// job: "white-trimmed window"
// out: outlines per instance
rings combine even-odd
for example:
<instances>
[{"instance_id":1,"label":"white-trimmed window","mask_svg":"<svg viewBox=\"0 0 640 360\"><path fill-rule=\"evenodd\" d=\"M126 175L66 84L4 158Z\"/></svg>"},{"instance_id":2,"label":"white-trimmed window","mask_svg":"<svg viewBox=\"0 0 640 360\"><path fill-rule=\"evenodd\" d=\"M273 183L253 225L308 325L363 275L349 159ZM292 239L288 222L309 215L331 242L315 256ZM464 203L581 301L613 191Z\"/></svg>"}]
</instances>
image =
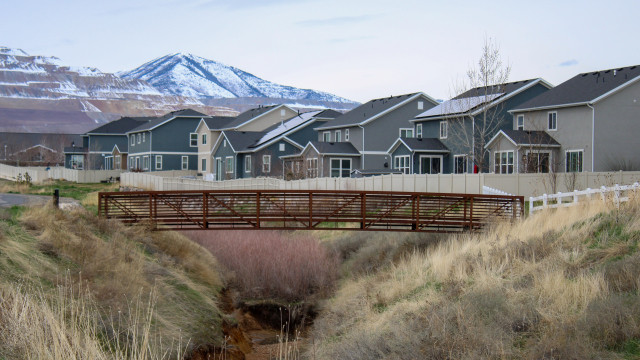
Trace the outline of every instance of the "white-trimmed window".
<instances>
[{"instance_id":1,"label":"white-trimmed window","mask_svg":"<svg viewBox=\"0 0 640 360\"><path fill-rule=\"evenodd\" d=\"M408 155L403 155L399 156L395 156L394 159L394 169L395 169L399 170L405 174L410 174L410 156Z\"/></svg>"},{"instance_id":2,"label":"white-trimmed window","mask_svg":"<svg viewBox=\"0 0 640 360\"><path fill-rule=\"evenodd\" d=\"M145 155L144 157L143 155L143 170L149 171L150 161L149 155Z\"/></svg>"},{"instance_id":3,"label":"white-trimmed window","mask_svg":"<svg viewBox=\"0 0 640 360\"><path fill-rule=\"evenodd\" d=\"M331 166L330 171L331 177L350 177L351 169L351 159L337 158L333 158L329 160Z\"/></svg>"},{"instance_id":4,"label":"white-trimmed window","mask_svg":"<svg viewBox=\"0 0 640 360\"><path fill-rule=\"evenodd\" d=\"M349 129L345 129L345 141L349 141Z\"/></svg>"},{"instance_id":5,"label":"white-trimmed window","mask_svg":"<svg viewBox=\"0 0 640 360\"><path fill-rule=\"evenodd\" d=\"M190 133L190 147L197 147L198 145L198 134L196 133Z\"/></svg>"},{"instance_id":6,"label":"white-trimmed window","mask_svg":"<svg viewBox=\"0 0 640 360\"><path fill-rule=\"evenodd\" d=\"M121 168L121 155L116 155L114 159L114 169L120 170Z\"/></svg>"},{"instance_id":7,"label":"white-trimmed window","mask_svg":"<svg viewBox=\"0 0 640 360\"><path fill-rule=\"evenodd\" d=\"M524 130L524 115L517 115L516 122L516 130Z\"/></svg>"},{"instance_id":8,"label":"white-trimmed window","mask_svg":"<svg viewBox=\"0 0 640 360\"><path fill-rule=\"evenodd\" d=\"M280 143L279 146L279 150L280 152L284 152L285 150L285 143Z\"/></svg>"},{"instance_id":9,"label":"white-trimmed window","mask_svg":"<svg viewBox=\"0 0 640 360\"><path fill-rule=\"evenodd\" d=\"M420 174L438 174L442 173L443 156L439 155L420 155L419 159L420 163L419 162L419 167Z\"/></svg>"},{"instance_id":10,"label":"white-trimmed window","mask_svg":"<svg viewBox=\"0 0 640 360\"><path fill-rule=\"evenodd\" d=\"M566 172L583 172L583 156L584 150L567 150L566 153Z\"/></svg>"},{"instance_id":11,"label":"white-trimmed window","mask_svg":"<svg viewBox=\"0 0 640 360\"><path fill-rule=\"evenodd\" d=\"M419 110L423 110L424 108L424 102L422 101L418 101L417 104L417 109Z\"/></svg>"},{"instance_id":12,"label":"white-trimmed window","mask_svg":"<svg viewBox=\"0 0 640 360\"><path fill-rule=\"evenodd\" d=\"M206 163L207 165L207 160L206 158L202 158L201 161L201 171L206 173L207 169Z\"/></svg>"},{"instance_id":13,"label":"white-trimmed window","mask_svg":"<svg viewBox=\"0 0 640 360\"><path fill-rule=\"evenodd\" d=\"M467 173L467 160L466 155L454 155L454 173L457 174Z\"/></svg>"},{"instance_id":14,"label":"white-trimmed window","mask_svg":"<svg viewBox=\"0 0 640 360\"><path fill-rule=\"evenodd\" d=\"M330 131L326 131L324 132L323 133L323 142L330 142L331 140L331 135Z\"/></svg>"},{"instance_id":15,"label":"white-trimmed window","mask_svg":"<svg viewBox=\"0 0 640 360\"><path fill-rule=\"evenodd\" d=\"M245 155L244 162L244 170L246 173L250 173L252 169L252 163L251 165L252 159L251 155Z\"/></svg>"},{"instance_id":16,"label":"white-trimmed window","mask_svg":"<svg viewBox=\"0 0 640 360\"><path fill-rule=\"evenodd\" d=\"M225 140L227 139L223 140L223 147L226 147L227 145L227 141Z\"/></svg>"},{"instance_id":17,"label":"white-trimmed window","mask_svg":"<svg viewBox=\"0 0 640 360\"><path fill-rule=\"evenodd\" d=\"M130 145L133 145L131 146L135 145L135 134L131 134L131 140Z\"/></svg>"},{"instance_id":18,"label":"white-trimmed window","mask_svg":"<svg viewBox=\"0 0 640 360\"><path fill-rule=\"evenodd\" d=\"M341 134L342 136L341 130L336 130L335 133L335 142L341 142L342 140L342 138Z\"/></svg>"},{"instance_id":19,"label":"white-trimmed window","mask_svg":"<svg viewBox=\"0 0 640 360\"><path fill-rule=\"evenodd\" d=\"M137 135L137 143L140 144L141 142L141 135L139 132Z\"/></svg>"},{"instance_id":20,"label":"white-trimmed window","mask_svg":"<svg viewBox=\"0 0 640 360\"><path fill-rule=\"evenodd\" d=\"M548 130L553 131L557 130L557 112L549 112L548 115Z\"/></svg>"},{"instance_id":21,"label":"white-trimmed window","mask_svg":"<svg viewBox=\"0 0 640 360\"><path fill-rule=\"evenodd\" d=\"M440 121L439 138L442 139L446 139L448 136L448 121L446 120L442 120L444 121Z\"/></svg>"},{"instance_id":22,"label":"white-trimmed window","mask_svg":"<svg viewBox=\"0 0 640 360\"><path fill-rule=\"evenodd\" d=\"M233 160L234 160L233 156L228 156L225 158L226 166L226 172L227 174L231 174L233 173L234 165Z\"/></svg>"},{"instance_id":23,"label":"white-trimmed window","mask_svg":"<svg viewBox=\"0 0 640 360\"><path fill-rule=\"evenodd\" d=\"M155 169L157 170L161 170L162 168L162 161L163 163L162 155L156 155L155 158Z\"/></svg>"},{"instance_id":24,"label":"white-trimmed window","mask_svg":"<svg viewBox=\"0 0 640 360\"><path fill-rule=\"evenodd\" d=\"M202 134L201 137L201 143L202 145L206 145L207 143L207 134Z\"/></svg>"},{"instance_id":25,"label":"white-trimmed window","mask_svg":"<svg viewBox=\"0 0 640 360\"><path fill-rule=\"evenodd\" d=\"M416 127L416 137L418 138L422 138L422 124L417 124Z\"/></svg>"},{"instance_id":26,"label":"white-trimmed window","mask_svg":"<svg viewBox=\"0 0 640 360\"><path fill-rule=\"evenodd\" d=\"M140 158L138 155L135 159L135 169L137 170L141 170Z\"/></svg>"},{"instance_id":27,"label":"white-trimmed window","mask_svg":"<svg viewBox=\"0 0 640 360\"><path fill-rule=\"evenodd\" d=\"M497 174L512 174L514 171L514 151L496 151L494 154L494 172Z\"/></svg>"},{"instance_id":28,"label":"white-trimmed window","mask_svg":"<svg viewBox=\"0 0 640 360\"><path fill-rule=\"evenodd\" d=\"M280 111L281 117L285 117L286 115L286 111L285 109L281 109Z\"/></svg>"},{"instance_id":29,"label":"white-trimmed window","mask_svg":"<svg viewBox=\"0 0 640 360\"><path fill-rule=\"evenodd\" d=\"M263 155L262 167L263 173L270 173L271 167L271 155Z\"/></svg>"},{"instance_id":30,"label":"white-trimmed window","mask_svg":"<svg viewBox=\"0 0 640 360\"><path fill-rule=\"evenodd\" d=\"M307 178L316 178L318 175L318 159L316 158L310 158L308 159L307 160Z\"/></svg>"},{"instance_id":31,"label":"white-trimmed window","mask_svg":"<svg viewBox=\"0 0 640 360\"><path fill-rule=\"evenodd\" d=\"M412 128L400 128L399 131L399 136L405 138L413 138L413 133L414 129Z\"/></svg>"},{"instance_id":32,"label":"white-trimmed window","mask_svg":"<svg viewBox=\"0 0 640 360\"><path fill-rule=\"evenodd\" d=\"M550 173L551 151L528 151L523 157L522 162L526 173Z\"/></svg>"},{"instance_id":33,"label":"white-trimmed window","mask_svg":"<svg viewBox=\"0 0 640 360\"><path fill-rule=\"evenodd\" d=\"M188 170L189 166L189 157L187 156L182 156L181 159L181 169L184 170Z\"/></svg>"},{"instance_id":34,"label":"white-trimmed window","mask_svg":"<svg viewBox=\"0 0 640 360\"><path fill-rule=\"evenodd\" d=\"M142 141L143 143L146 142L146 133L142 133Z\"/></svg>"}]
</instances>

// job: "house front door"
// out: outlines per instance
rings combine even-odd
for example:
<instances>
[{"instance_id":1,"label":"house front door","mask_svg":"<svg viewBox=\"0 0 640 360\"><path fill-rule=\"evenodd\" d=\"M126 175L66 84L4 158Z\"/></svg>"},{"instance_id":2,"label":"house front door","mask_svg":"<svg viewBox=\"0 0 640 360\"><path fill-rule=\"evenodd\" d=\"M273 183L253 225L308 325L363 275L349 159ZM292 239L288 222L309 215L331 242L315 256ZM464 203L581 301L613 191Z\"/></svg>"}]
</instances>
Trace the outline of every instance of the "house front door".
<instances>
[{"instance_id":1,"label":"house front door","mask_svg":"<svg viewBox=\"0 0 640 360\"><path fill-rule=\"evenodd\" d=\"M216 158L215 161L215 168L216 172L215 176L215 180L220 181L222 180L222 159L220 158Z\"/></svg>"}]
</instances>

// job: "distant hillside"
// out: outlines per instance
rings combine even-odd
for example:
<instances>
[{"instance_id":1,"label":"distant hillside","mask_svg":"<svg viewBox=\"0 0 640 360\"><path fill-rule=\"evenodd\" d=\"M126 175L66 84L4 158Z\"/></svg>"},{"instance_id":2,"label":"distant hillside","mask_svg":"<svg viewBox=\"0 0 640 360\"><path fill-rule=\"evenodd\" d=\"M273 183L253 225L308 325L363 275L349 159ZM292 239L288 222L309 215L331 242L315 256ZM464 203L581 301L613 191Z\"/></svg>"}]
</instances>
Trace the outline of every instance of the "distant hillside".
<instances>
[{"instance_id":1,"label":"distant hillside","mask_svg":"<svg viewBox=\"0 0 640 360\"><path fill-rule=\"evenodd\" d=\"M118 73L122 78L132 80L144 80L165 94L208 99L239 99L236 104L250 104L265 98L273 99L275 103L286 103L306 105L310 107L331 107L341 109L352 109L357 103L330 93L281 85L262 79L240 69L211 60L190 54L177 53L158 58L140 66L134 70Z\"/></svg>"}]
</instances>

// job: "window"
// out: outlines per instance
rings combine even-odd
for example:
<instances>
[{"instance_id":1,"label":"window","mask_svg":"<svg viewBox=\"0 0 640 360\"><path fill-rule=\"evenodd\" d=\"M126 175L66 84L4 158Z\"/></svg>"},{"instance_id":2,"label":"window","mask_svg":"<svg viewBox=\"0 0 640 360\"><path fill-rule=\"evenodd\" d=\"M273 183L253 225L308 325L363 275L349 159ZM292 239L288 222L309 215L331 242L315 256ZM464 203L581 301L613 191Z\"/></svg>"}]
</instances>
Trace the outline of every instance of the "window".
<instances>
[{"instance_id":1,"label":"window","mask_svg":"<svg viewBox=\"0 0 640 360\"><path fill-rule=\"evenodd\" d=\"M115 169L120 170L121 168L121 155L116 155L114 159L115 166L114 167Z\"/></svg>"},{"instance_id":2,"label":"window","mask_svg":"<svg viewBox=\"0 0 640 360\"><path fill-rule=\"evenodd\" d=\"M340 130L336 130L335 133L335 142L340 142L342 141L341 136L341 132Z\"/></svg>"},{"instance_id":3,"label":"window","mask_svg":"<svg viewBox=\"0 0 640 360\"><path fill-rule=\"evenodd\" d=\"M202 145L206 145L207 143L207 134L202 134L201 139L201 143Z\"/></svg>"},{"instance_id":4,"label":"window","mask_svg":"<svg viewBox=\"0 0 640 360\"><path fill-rule=\"evenodd\" d=\"M494 172L497 174L512 174L514 171L514 151L498 151L494 153Z\"/></svg>"},{"instance_id":5,"label":"window","mask_svg":"<svg viewBox=\"0 0 640 360\"><path fill-rule=\"evenodd\" d=\"M331 177L350 177L351 167L351 159L331 159L330 161L331 167L330 171Z\"/></svg>"},{"instance_id":6,"label":"window","mask_svg":"<svg viewBox=\"0 0 640 360\"><path fill-rule=\"evenodd\" d=\"M162 164L163 158L162 160L162 155L156 155L155 158L155 166L156 170L161 170L162 168Z\"/></svg>"},{"instance_id":7,"label":"window","mask_svg":"<svg viewBox=\"0 0 640 360\"><path fill-rule=\"evenodd\" d=\"M140 164L140 158L139 156L135 158L135 168L136 170L140 170L141 169Z\"/></svg>"},{"instance_id":8,"label":"window","mask_svg":"<svg viewBox=\"0 0 640 360\"><path fill-rule=\"evenodd\" d=\"M233 172L234 166L233 162L234 158L232 156L228 156L227 158L226 156L226 173L228 174L232 174Z\"/></svg>"},{"instance_id":9,"label":"window","mask_svg":"<svg viewBox=\"0 0 640 360\"><path fill-rule=\"evenodd\" d=\"M420 155L420 174L438 174L442 173L442 156L436 156Z\"/></svg>"},{"instance_id":10,"label":"window","mask_svg":"<svg viewBox=\"0 0 640 360\"><path fill-rule=\"evenodd\" d=\"M523 161L524 169L526 173L549 173L550 167L550 152L527 152L527 154L523 156Z\"/></svg>"},{"instance_id":11,"label":"window","mask_svg":"<svg viewBox=\"0 0 640 360\"><path fill-rule=\"evenodd\" d=\"M459 174L466 173L467 171L467 164L466 155L454 155L454 173Z\"/></svg>"},{"instance_id":12,"label":"window","mask_svg":"<svg viewBox=\"0 0 640 360\"><path fill-rule=\"evenodd\" d=\"M182 156L181 159L181 169L184 170L188 170L189 164L189 157L187 156Z\"/></svg>"},{"instance_id":13,"label":"window","mask_svg":"<svg viewBox=\"0 0 640 360\"><path fill-rule=\"evenodd\" d=\"M345 129L345 141L349 141L349 129Z\"/></svg>"},{"instance_id":14,"label":"window","mask_svg":"<svg viewBox=\"0 0 640 360\"><path fill-rule=\"evenodd\" d=\"M405 174L409 174L410 172L410 156L408 155L404 155L402 156L398 156L394 157L394 168L398 170L399 170Z\"/></svg>"},{"instance_id":15,"label":"window","mask_svg":"<svg viewBox=\"0 0 640 360\"><path fill-rule=\"evenodd\" d=\"M285 151L285 145L284 143L280 143L279 146L279 151L281 152Z\"/></svg>"},{"instance_id":16,"label":"window","mask_svg":"<svg viewBox=\"0 0 640 360\"><path fill-rule=\"evenodd\" d=\"M330 142L331 140L331 136L330 131L327 131L323 132L323 141L326 142Z\"/></svg>"},{"instance_id":17,"label":"window","mask_svg":"<svg viewBox=\"0 0 640 360\"><path fill-rule=\"evenodd\" d=\"M285 117L286 113L286 110L285 109L281 109L280 111L281 117Z\"/></svg>"},{"instance_id":18,"label":"window","mask_svg":"<svg viewBox=\"0 0 640 360\"><path fill-rule=\"evenodd\" d=\"M548 130L557 130L557 112L549 112L548 115Z\"/></svg>"},{"instance_id":19,"label":"window","mask_svg":"<svg viewBox=\"0 0 640 360\"><path fill-rule=\"evenodd\" d=\"M245 155L244 169L246 173L250 173L251 171L252 166L251 163L251 155Z\"/></svg>"},{"instance_id":20,"label":"window","mask_svg":"<svg viewBox=\"0 0 640 360\"><path fill-rule=\"evenodd\" d=\"M141 135L139 132L137 135L137 143L140 144L141 142Z\"/></svg>"},{"instance_id":21,"label":"window","mask_svg":"<svg viewBox=\"0 0 640 360\"><path fill-rule=\"evenodd\" d=\"M135 134L132 134L131 137L131 144L132 146L135 145Z\"/></svg>"},{"instance_id":22,"label":"window","mask_svg":"<svg viewBox=\"0 0 640 360\"><path fill-rule=\"evenodd\" d=\"M146 133L142 133L142 141L143 143L146 142Z\"/></svg>"},{"instance_id":23,"label":"window","mask_svg":"<svg viewBox=\"0 0 640 360\"><path fill-rule=\"evenodd\" d=\"M571 150L566 152L566 172L583 172L583 150Z\"/></svg>"},{"instance_id":24,"label":"window","mask_svg":"<svg viewBox=\"0 0 640 360\"><path fill-rule=\"evenodd\" d=\"M227 139L223 140L223 147L226 147L227 145L227 141L225 140Z\"/></svg>"},{"instance_id":25,"label":"window","mask_svg":"<svg viewBox=\"0 0 640 360\"><path fill-rule=\"evenodd\" d=\"M524 115L517 115L517 121L516 130L524 130Z\"/></svg>"},{"instance_id":26,"label":"window","mask_svg":"<svg viewBox=\"0 0 640 360\"><path fill-rule=\"evenodd\" d=\"M307 178L316 178L318 175L318 159L316 158L310 158L308 159L307 160Z\"/></svg>"},{"instance_id":27,"label":"window","mask_svg":"<svg viewBox=\"0 0 640 360\"><path fill-rule=\"evenodd\" d=\"M198 134L196 133L190 133L190 147L197 147L198 145Z\"/></svg>"},{"instance_id":28,"label":"window","mask_svg":"<svg viewBox=\"0 0 640 360\"><path fill-rule=\"evenodd\" d=\"M405 138L413 138L413 129L411 128L402 128L400 129L399 130L399 136Z\"/></svg>"},{"instance_id":29,"label":"window","mask_svg":"<svg viewBox=\"0 0 640 360\"><path fill-rule=\"evenodd\" d=\"M207 160L206 158L202 158L201 161L201 170L202 172L206 172L206 167L207 169L206 163L207 165Z\"/></svg>"},{"instance_id":30,"label":"window","mask_svg":"<svg viewBox=\"0 0 640 360\"><path fill-rule=\"evenodd\" d=\"M262 167L263 173L270 173L271 167L271 156L269 155L263 155L263 162Z\"/></svg>"},{"instance_id":31,"label":"window","mask_svg":"<svg viewBox=\"0 0 640 360\"><path fill-rule=\"evenodd\" d=\"M417 105L418 110L423 110L424 108L424 103L423 101L419 101L418 100Z\"/></svg>"},{"instance_id":32,"label":"window","mask_svg":"<svg viewBox=\"0 0 640 360\"><path fill-rule=\"evenodd\" d=\"M417 124L416 127L416 137L418 138L422 138L422 124Z\"/></svg>"},{"instance_id":33,"label":"window","mask_svg":"<svg viewBox=\"0 0 640 360\"><path fill-rule=\"evenodd\" d=\"M70 165L72 169L76 169L81 170L83 169L84 159L84 155L71 155L70 161Z\"/></svg>"},{"instance_id":34,"label":"window","mask_svg":"<svg viewBox=\"0 0 640 360\"><path fill-rule=\"evenodd\" d=\"M445 121L440 121L440 130L439 134L440 139L446 139L448 136L448 124L447 120L443 120Z\"/></svg>"},{"instance_id":35,"label":"window","mask_svg":"<svg viewBox=\"0 0 640 360\"><path fill-rule=\"evenodd\" d=\"M144 155L146 156L143 156L143 170L144 170L148 171L149 169L150 163L150 159L148 155Z\"/></svg>"}]
</instances>

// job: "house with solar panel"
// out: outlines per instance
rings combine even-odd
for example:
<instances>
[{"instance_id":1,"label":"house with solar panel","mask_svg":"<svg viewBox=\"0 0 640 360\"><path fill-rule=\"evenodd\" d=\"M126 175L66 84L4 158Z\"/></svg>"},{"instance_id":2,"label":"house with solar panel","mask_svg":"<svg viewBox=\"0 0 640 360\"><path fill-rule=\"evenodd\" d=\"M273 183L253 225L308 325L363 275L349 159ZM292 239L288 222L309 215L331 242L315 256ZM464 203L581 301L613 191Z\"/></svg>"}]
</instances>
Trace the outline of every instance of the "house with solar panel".
<instances>
[{"instance_id":1,"label":"house with solar panel","mask_svg":"<svg viewBox=\"0 0 640 360\"><path fill-rule=\"evenodd\" d=\"M509 129L497 134L486 146L491 155L491 168L495 173L526 172L595 172L621 170L640 170L640 142L637 137L640 132L640 65L620 68L581 73L536 97L511 108L512 122Z\"/></svg>"},{"instance_id":2,"label":"house with solar panel","mask_svg":"<svg viewBox=\"0 0 640 360\"><path fill-rule=\"evenodd\" d=\"M205 114L189 109L172 112L160 117L154 118L126 132L128 144L128 151L127 162L129 170L138 171L191 170L197 170L198 150L198 144L192 141L191 133L202 119L209 118Z\"/></svg>"},{"instance_id":3,"label":"house with solar panel","mask_svg":"<svg viewBox=\"0 0 640 360\"><path fill-rule=\"evenodd\" d=\"M410 121L414 126L415 137L434 139L427 142L404 142L396 140L395 147L390 147L389 151L394 169L401 169L405 173L458 173L489 172L489 151L484 147L499 131L511 129L513 122L509 110L548 91L553 86L542 79L538 78L471 89L449 100L443 102L414 116ZM443 151L443 145L448 151Z\"/></svg>"},{"instance_id":4,"label":"house with solar panel","mask_svg":"<svg viewBox=\"0 0 640 360\"><path fill-rule=\"evenodd\" d=\"M211 155L213 147L216 143L222 131L263 131L271 127L276 126L298 114L298 112L285 105L275 105L271 106L263 106L247 110L236 117L216 117L204 118L190 135L190 143L197 144L198 152L198 172L203 175L205 179L211 180L214 178L215 168Z\"/></svg>"},{"instance_id":5,"label":"house with solar panel","mask_svg":"<svg viewBox=\"0 0 640 360\"><path fill-rule=\"evenodd\" d=\"M298 114L292 118L269 127L262 131L223 130L212 150L214 180L221 180L258 177L299 178L299 173L303 172L299 162L289 162L289 168L285 165L283 157L300 153L306 143L317 136L312 126L323 124L341 114L333 110L319 110Z\"/></svg>"},{"instance_id":6,"label":"house with solar panel","mask_svg":"<svg viewBox=\"0 0 640 360\"><path fill-rule=\"evenodd\" d=\"M82 143L73 142L70 147L64 147L65 161L65 167L68 168L87 170L114 170L118 169L127 170L128 139L126 132L142 125L150 121L153 117L123 117L98 127L82 135Z\"/></svg>"},{"instance_id":7,"label":"house with solar panel","mask_svg":"<svg viewBox=\"0 0 640 360\"><path fill-rule=\"evenodd\" d=\"M350 174L352 170L375 170L380 173L391 168L388 150L398 137L414 137L414 125L409 121L419 114L436 106L438 102L422 92L414 93L371 100L355 108L323 126L316 127L318 134L317 142L326 143L350 143L349 148L355 148L360 156L354 158L353 154L342 156L335 152L330 156L328 172L320 172L325 176L341 176ZM313 149L321 152L328 151L323 145L310 144L315 147L320 146L324 149ZM341 144L327 147L332 148L344 147ZM332 167L332 163L337 166L339 162L340 167ZM351 169L345 169L348 165Z\"/></svg>"}]
</instances>

